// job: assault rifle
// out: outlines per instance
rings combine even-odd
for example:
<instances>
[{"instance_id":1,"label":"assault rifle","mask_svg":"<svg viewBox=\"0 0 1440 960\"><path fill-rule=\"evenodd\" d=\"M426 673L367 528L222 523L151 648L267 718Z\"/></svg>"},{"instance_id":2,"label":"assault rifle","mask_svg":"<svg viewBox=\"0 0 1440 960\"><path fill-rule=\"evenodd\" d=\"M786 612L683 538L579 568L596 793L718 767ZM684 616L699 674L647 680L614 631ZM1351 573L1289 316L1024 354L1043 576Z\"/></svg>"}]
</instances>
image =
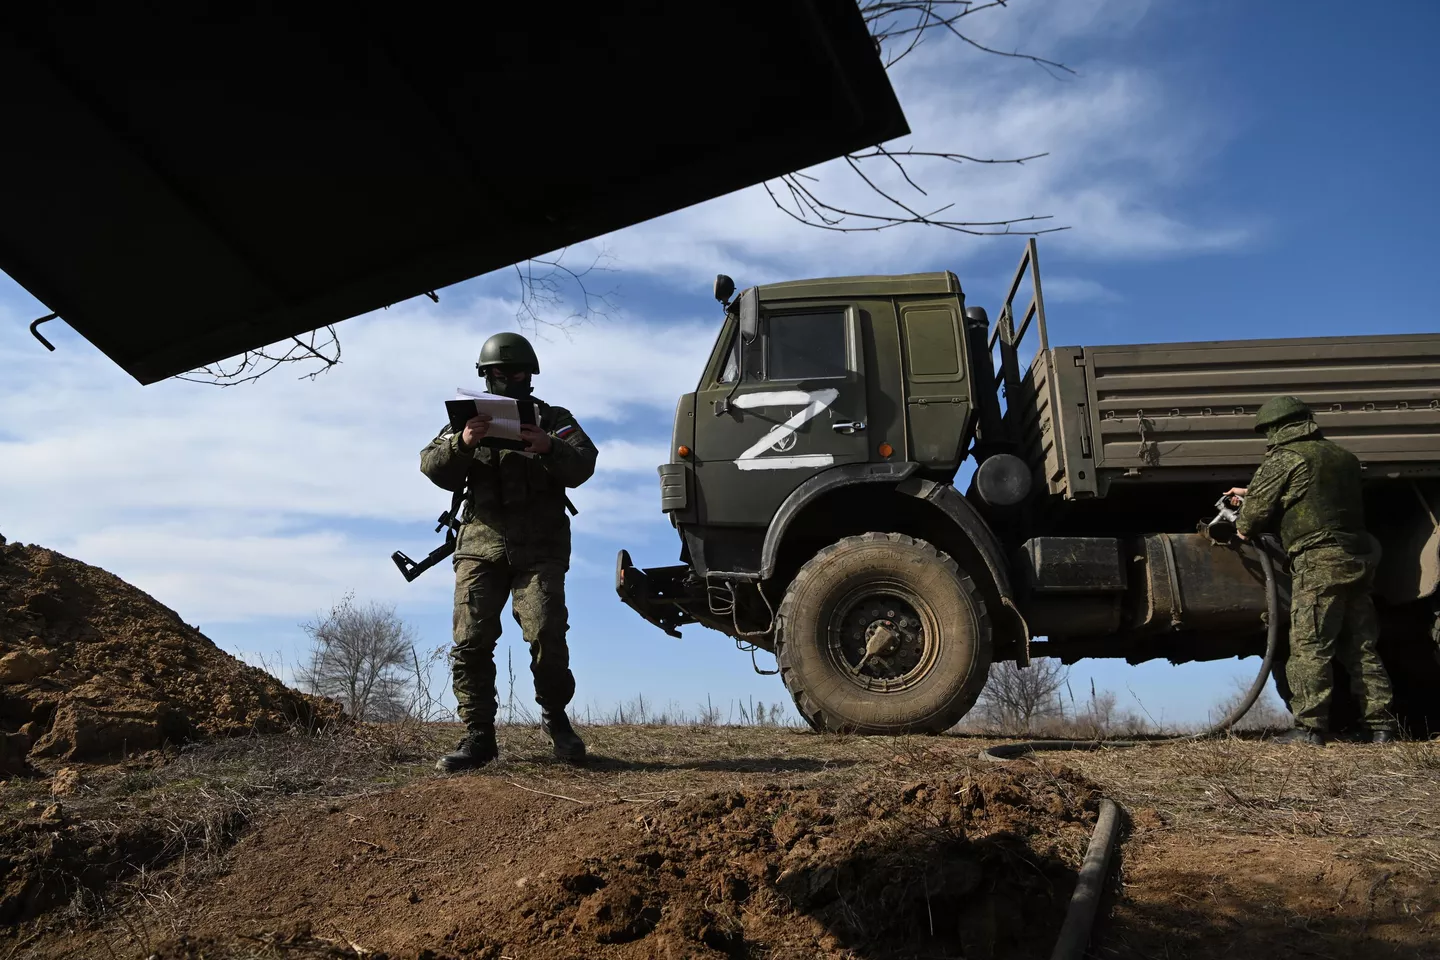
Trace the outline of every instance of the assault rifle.
<instances>
[{"instance_id":1,"label":"assault rifle","mask_svg":"<svg viewBox=\"0 0 1440 960\"><path fill-rule=\"evenodd\" d=\"M468 491L463 488L455 493L449 510L439 515L435 531L446 530L445 541L420 561L414 561L403 552L398 550L393 553L391 558L408 583L412 582L421 574L453 554L456 547L460 525L461 507ZM564 501L565 507L573 516L579 512L566 495Z\"/></svg>"},{"instance_id":2,"label":"assault rifle","mask_svg":"<svg viewBox=\"0 0 1440 960\"><path fill-rule=\"evenodd\" d=\"M417 563L403 552L398 550L392 554L392 559L408 583L412 581L425 571L453 554L456 547L460 525L461 508L467 491L463 488L454 494L450 509L439 516L435 531L446 530L445 542Z\"/></svg>"}]
</instances>

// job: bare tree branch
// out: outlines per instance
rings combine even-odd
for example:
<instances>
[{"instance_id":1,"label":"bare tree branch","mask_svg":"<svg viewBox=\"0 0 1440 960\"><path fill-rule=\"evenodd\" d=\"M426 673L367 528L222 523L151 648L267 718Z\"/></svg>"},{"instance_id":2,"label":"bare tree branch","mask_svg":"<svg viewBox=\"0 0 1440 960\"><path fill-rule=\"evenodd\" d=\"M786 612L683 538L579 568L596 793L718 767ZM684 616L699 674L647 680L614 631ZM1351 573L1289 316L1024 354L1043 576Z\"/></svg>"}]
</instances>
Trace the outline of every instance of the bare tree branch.
<instances>
[{"instance_id":1,"label":"bare tree branch","mask_svg":"<svg viewBox=\"0 0 1440 960\"><path fill-rule=\"evenodd\" d=\"M334 326L330 325L300 337L292 337L288 340L262 348L248 351L236 358L203 367L175 377L180 380L224 387L256 381L283 364L317 360L322 365L302 375L298 379L314 379L341 362L341 346Z\"/></svg>"},{"instance_id":2,"label":"bare tree branch","mask_svg":"<svg viewBox=\"0 0 1440 960\"><path fill-rule=\"evenodd\" d=\"M561 328L596 317L610 317L615 313L614 288L599 294L592 287L596 278L593 274L610 272L609 265L614 259L608 250L602 249L587 267L574 269L564 261L570 248L564 248L551 258L537 257L513 266L522 295L515 317L522 328L528 326L534 329L542 327ZM557 318L554 313L569 306L569 314ZM566 295L572 287L579 296Z\"/></svg>"},{"instance_id":3,"label":"bare tree branch","mask_svg":"<svg viewBox=\"0 0 1440 960\"><path fill-rule=\"evenodd\" d=\"M904 185L922 197L930 197L910 163L934 162L1019 165L1047 156L1043 153L1011 158L982 158L964 152L908 149L894 152L879 145L869 150L849 154L843 158L852 174L884 204L874 210L853 210L821 197L821 184L816 176L795 172L779 178L780 190L769 181L764 186L775 206L796 221L820 229L841 232L873 232L899 226L922 225L974 235L1037 235L1069 229L1063 226L1035 227L1036 222L1052 219L1047 215L1020 216L997 221L977 221L943 215L955 205L951 204L921 210L882 185L862 167L865 160L880 159L900 177ZM960 29L961 20L987 10L1008 6L1008 0L862 0L859 6L887 70L900 62L930 36L954 37L982 53L1030 61L1055 76L1051 68L1074 74L1074 70L1061 63L1031 54L999 50L980 42Z\"/></svg>"},{"instance_id":4,"label":"bare tree branch","mask_svg":"<svg viewBox=\"0 0 1440 960\"><path fill-rule=\"evenodd\" d=\"M536 330L543 328L562 329L595 317L611 317L616 311L614 288L599 292L596 282L599 274L610 272L611 254L603 249L583 268L572 267L565 259L569 250L565 248L550 256L533 258L513 266L521 294L515 318L521 327ZM175 379L225 387L257 381L283 364L319 361L319 366L301 375L300 379L313 379L341 362L341 347L335 327L331 326L260 349L248 351L238 357L179 375ZM433 291L425 295L437 303L440 298ZM556 315L567 308L568 314Z\"/></svg>"}]
</instances>

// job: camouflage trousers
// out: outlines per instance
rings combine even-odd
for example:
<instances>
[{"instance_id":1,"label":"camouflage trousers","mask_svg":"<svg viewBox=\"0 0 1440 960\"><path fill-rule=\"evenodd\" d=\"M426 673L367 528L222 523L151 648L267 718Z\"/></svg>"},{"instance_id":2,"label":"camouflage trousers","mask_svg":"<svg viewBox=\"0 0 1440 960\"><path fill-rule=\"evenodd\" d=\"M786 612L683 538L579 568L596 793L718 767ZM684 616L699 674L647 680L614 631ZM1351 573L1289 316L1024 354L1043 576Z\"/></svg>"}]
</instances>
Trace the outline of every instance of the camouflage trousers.
<instances>
[{"instance_id":1,"label":"camouflage trousers","mask_svg":"<svg viewBox=\"0 0 1440 960\"><path fill-rule=\"evenodd\" d=\"M503 560L495 561L465 557L455 560L456 581L453 622L452 683L460 717L470 728L494 723L497 710L495 648L501 633L501 613L508 596L512 601L512 613L529 645L536 701L546 711L562 711L574 696L575 682L570 670L567 641L568 619L564 590L565 563L547 561L519 568Z\"/></svg>"},{"instance_id":2,"label":"camouflage trousers","mask_svg":"<svg viewBox=\"0 0 1440 960\"><path fill-rule=\"evenodd\" d=\"M1292 581L1290 651L1285 673L1292 693L1291 708L1298 727L1327 730L1334 685L1333 663L1337 661L1346 669L1362 722L1372 729L1394 729L1391 684L1378 652L1379 623L1370 593L1374 572L1374 563L1335 547L1319 547L1304 551L1291 559Z\"/></svg>"}]
</instances>

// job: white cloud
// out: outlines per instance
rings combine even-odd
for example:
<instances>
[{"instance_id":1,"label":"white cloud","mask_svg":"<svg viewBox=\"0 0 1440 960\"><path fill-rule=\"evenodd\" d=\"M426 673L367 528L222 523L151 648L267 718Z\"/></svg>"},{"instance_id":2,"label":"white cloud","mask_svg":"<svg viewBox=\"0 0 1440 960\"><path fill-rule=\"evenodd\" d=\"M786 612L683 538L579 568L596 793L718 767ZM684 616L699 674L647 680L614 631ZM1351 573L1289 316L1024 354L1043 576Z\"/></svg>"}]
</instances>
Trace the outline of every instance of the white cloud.
<instances>
[{"instance_id":1,"label":"white cloud","mask_svg":"<svg viewBox=\"0 0 1440 960\"><path fill-rule=\"evenodd\" d=\"M407 586L387 557L398 547L417 559L440 539L430 528L449 497L418 473L418 453L443 423L442 401L459 385L475 386L474 358L486 334L514 326L514 304L473 294L469 286L452 289L437 307L426 301L396 306L343 324L344 363L311 382L282 369L256 383L224 390L172 380L142 388L85 342L62 334L56 354L45 354L26 334L19 306L0 311L0 502L0 531L12 539L41 543L108 569L151 593L192 621L307 615L351 586L367 597L409 602L423 594L448 599L447 577L433 574ZM674 535L660 510L656 465L667 460L671 420L678 395L692 388L715 333L714 322L683 319L658 323L623 315L536 339L542 362L537 393L572 410L602 449L596 476L572 495L582 513L573 521L581 551L596 537L594 565L609 570L615 545L643 545L651 535ZM378 535L356 523L399 522L414 533Z\"/></svg>"},{"instance_id":2,"label":"white cloud","mask_svg":"<svg viewBox=\"0 0 1440 960\"><path fill-rule=\"evenodd\" d=\"M980 53L952 40L931 39L890 74L913 132L888 148L960 151L987 159L1049 154L1020 166L913 160L908 165L929 196L920 196L885 159L869 160L864 171L892 195L926 212L953 202L945 218L986 221L1047 214L1054 219L1039 224L1071 228L1043 239L1043 246L1098 258L1139 258L1226 249L1244 242L1252 230L1247 224L1188 216L1176 202L1177 190L1225 137L1220 121L1182 91L1167 88L1157 72L1126 64L1087 60L1078 45L1098 35L1124 35L1142 20L1150 4L1130 0L1058 0L989 11L967 23L977 38L1002 50L1023 49L1066 60L1081 73L1058 81L1031 64ZM627 269L659 275L697 291L717 272L729 273L743 284L809 276L906 271L915 261L960 263L1006 240L983 240L933 228L908 227L863 234L839 234L800 224L778 211L763 187L752 187L614 234L604 241ZM810 170L817 194L845 209L874 211L886 205L840 160Z\"/></svg>"},{"instance_id":3,"label":"white cloud","mask_svg":"<svg viewBox=\"0 0 1440 960\"><path fill-rule=\"evenodd\" d=\"M327 606L350 588L360 597L385 602L448 602L453 592L453 580L433 571L408 585L387 557L396 545L334 532L273 535L239 532L220 535L204 527L146 523L141 525L119 524L69 537L63 552L114 573L176 610L189 623L244 621L264 617L306 617ZM416 543L430 543L430 535L417 529ZM406 551L416 560L421 558L415 551Z\"/></svg>"},{"instance_id":4,"label":"white cloud","mask_svg":"<svg viewBox=\"0 0 1440 960\"><path fill-rule=\"evenodd\" d=\"M1046 303L1113 303L1122 299L1118 293L1091 279L1080 277L1044 275L1043 280L1043 292Z\"/></svg>"}]
</instances>

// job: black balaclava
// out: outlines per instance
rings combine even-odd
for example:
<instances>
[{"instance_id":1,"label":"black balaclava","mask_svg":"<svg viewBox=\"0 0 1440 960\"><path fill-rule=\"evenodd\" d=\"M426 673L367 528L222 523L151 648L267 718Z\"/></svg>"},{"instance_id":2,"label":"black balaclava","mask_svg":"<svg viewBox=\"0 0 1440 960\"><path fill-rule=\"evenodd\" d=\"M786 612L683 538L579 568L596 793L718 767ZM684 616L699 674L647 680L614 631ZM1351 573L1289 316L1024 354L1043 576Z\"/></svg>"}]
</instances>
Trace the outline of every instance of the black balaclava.
<instances>
[{"instance_id":1,"label":"black balaclava","mask_svg":"<svg viewBox=\"0 0 1440 960\"><path fill-rule=\"evenodd\" d=\"M525 373L520 380L514 380L502 375L497 375L494 367L486 367L485 372L485 379L488 392L496 395L508 397L514 399L526 399L530 397L533 391L531 374Z\"/></svg>"}]
</instances>

